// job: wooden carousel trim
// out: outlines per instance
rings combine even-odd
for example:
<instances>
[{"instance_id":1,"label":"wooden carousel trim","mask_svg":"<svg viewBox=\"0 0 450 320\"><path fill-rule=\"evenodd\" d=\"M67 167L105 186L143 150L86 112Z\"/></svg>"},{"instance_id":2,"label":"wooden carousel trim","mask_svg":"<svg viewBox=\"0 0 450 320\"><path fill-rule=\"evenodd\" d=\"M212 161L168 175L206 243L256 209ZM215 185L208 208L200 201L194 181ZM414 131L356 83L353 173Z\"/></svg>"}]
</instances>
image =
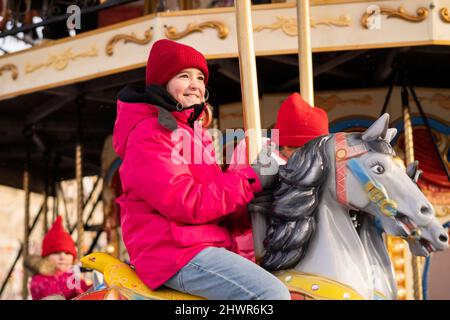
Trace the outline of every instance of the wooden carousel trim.
<instances>
[{"instance_id":1,"label":"wooden carousel trim","mask_svg":"<svg viewBox=\"0 0 450 320\"><path fill-rule=\"evenodd\" d=\"M439 10L439 15L442 21L446 23L450 23L450 10L448 8L444 7Z\"/></svg>"},{"instance_id":2,"label":"wooden carousel trim","mask_svg":"<svg viewBox=\"0 0 450 320\"><path fill-rule=\"evenodd\" d=\"M11 73L11 77L14 81L15 80L18 78L18 69L16 65L14 64L6 64L0 67L0 76L2 76L3 72L10 71Z\"/></svg>"},{"instance_id":3,"label":"wooden carousel trim","mask_svg":"<svg viewBox=\"0 0 450 320\"><path fill-rule=\"evenodd\" d=\"M165 29L166 29L165 34L166 37L171 40L178 40L187 36L192 33L197 32L203 33L204 29L208 28L217 29L219 39L225 39L229 34L229 29L226 24L220 21L208 21L196 24L192 23L189 23L184 31L178 32L175 26L168 26L164 25Z\"/></svg>"},{"instance_id":4,"label":"wooden carousel trim","mask_svg":"<svg viewBox=\"0 0 450 320\"><path fill-rule=\"evenodd\" d=\"M401 5L399 8L395 9L387 7L380 7L380 14L387 15L388 18L398 18L410 22L415 23L422 22L428 18L429 14L429 10L424 7L419 7L416 11L416 16L413 15L406 12L405 8ZM361 23L364 28L369 29L369 23L368 19L376 12L373 11L371 12L365 12L361 19Z\"/></svg>"},{"instance_id":5,"label":"wooden carousel trim","mask_svg":"<svg viewBox=\"0 0 450 320\"><path fill-rule=\"evenodd\" d=\"M115 35L111 38L108 41L105 47L105 51L108 56L112 56L114 53L114 47L118 42L123 40L125 45L129 42L134 43L140 45L145 45L149 43L150 43L153 38L153 27L150 27L149 29L145 31L144 36L144 38L140 39L139 39L133 31L131 34L119 34Z\"/></svg>"},{"instance_id":6,"label":"wooden carousel trim","mask_svg":"<svg viewBox=\"0 0 450 320\"><path fill-rule=\"evenodd\" d=\"M146 61L140 63L100 72L85 76L75 78L54 83L26 89L10 93L0 94L0 100L16 97L17 96L31 93L71 84L96 78L141 68L146 66ZM437 40L431 41L421 41L399 42L362 45L336 46L322 47L311 50L315 52L341 51L350 50L369 49L395 47L410 46L437 45L450 45L450 41L442 40ZM256 51L257 56L279 55L292 54L296 54L299 52L294 49L286 49L284 50L278 50ZM234 58L238 57L238 53L214 54L206 54L205 57L208 60Z\"/></svg>"},{"instance_id":7,"label":"wooden carousel trim","mask_svg":"<svg viewBox=\"0 0 450 320\"><path fill-rule=\"evenodd\" d=\"M146 61L141 63L135 64L115 69L108 70L90 75L84 76L62 81L54 83L31 88L11 93L0 95L0 100L12 98L22 95L28 94L44 90L46 90L62 86L73 84L79 82L91 80L100 77L102 77L122 72L124 72L144 67L146 66Z\"/></svg>"},{"instance_id":8,"label":"wooden carousel trim","mask_svg":"<svg viewBox=\"0 0 450 320\"><path fill-rule=\"evenodd\" d=\"M44 67L46 68L53 67L55 70L60 71L66 69L70 61L73 61L79 58L95 57L98 56L98 48L94 43L88 50L77 53L73 52L71 47L67 49L63 52L58 54L49 54L46 62L35 64L27 63L25 67L25 71L27 74L35 71Z\"/></svg>"},{"instance_id":9,"label":"wooden carousel trim","mask_svg":"<svg viewBox=\"0 0 450 320\"><path fill-rule=\"evenodd\" d=\"M136 24L141 22L150 20L155 18L156 14L149 14L144 16L128 20L112 25L78 34L72 37L67 37L56 40L49 40L44 43L19 51L10 53L0 56L0 62L2 58L3 59L22 54L31 52L32 51L45 48L52 46L74 41L85 38L91 36L104 33L104 32L111 31Z\"/></svg>"},{"instance_id":10,"label":"wooden carousel trim","mask_svg":"<svg viewBox=\"0 0 450 320\"><path fill-rule=\"evenodd\" d=\"M297 20L296 18L281 16L277 16L275 22L271 24L263 24L255 25L253 29L254 32L259 32L264 30L269 29L273 31L280 29L288 36L297 37L298 33ZM331 18L327 19L315 20L311 19L311 27L315 28L320 25L324 25L330 27L349 27L351 24L351 18L347 15L342 15L337 18Z\"/></svg>"},{"instance_id":11,"label":"wooden carousel trim","mask_svg":"<svg viewBox=\"0 0 450 320\"><path fill-rule=\"evenodd\" d=\"M344 14L345 15L341 15L337 18L326 19L318 20L311 19L311 27L315 28L316 26L321 25L327 26L330 27L350 27L352 22L350 17L349 16Z\"/></svg>"}]
</instances>

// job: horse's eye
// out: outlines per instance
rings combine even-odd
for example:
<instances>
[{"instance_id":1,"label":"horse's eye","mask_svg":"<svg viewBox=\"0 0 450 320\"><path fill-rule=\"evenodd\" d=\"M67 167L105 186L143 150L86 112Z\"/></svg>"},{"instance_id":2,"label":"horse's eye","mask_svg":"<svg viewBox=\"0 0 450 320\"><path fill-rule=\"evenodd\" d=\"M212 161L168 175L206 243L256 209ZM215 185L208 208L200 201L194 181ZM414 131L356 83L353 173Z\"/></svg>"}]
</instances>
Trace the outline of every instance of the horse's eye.
<instances>
[{"instance_id":1,"label":"horse's eye","mask_svg":"<svg viewBox=\"0 0 450 320\"><path fill-rule=\"evenodd\" d=\"M373 166L372 165L371 170L376 174L380 174L384 173L385 170L383 166L379 164L377 164Z\"/></svg>"}]
</instances>

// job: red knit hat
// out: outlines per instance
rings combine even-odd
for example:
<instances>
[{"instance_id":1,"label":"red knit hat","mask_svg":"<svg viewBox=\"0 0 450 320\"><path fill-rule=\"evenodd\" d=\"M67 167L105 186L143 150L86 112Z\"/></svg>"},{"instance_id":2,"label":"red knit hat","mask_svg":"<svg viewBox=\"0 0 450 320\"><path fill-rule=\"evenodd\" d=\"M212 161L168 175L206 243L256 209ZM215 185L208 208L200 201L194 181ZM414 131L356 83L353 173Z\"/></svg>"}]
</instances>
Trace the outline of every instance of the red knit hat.
<instances>
[{"instance_id":1,"label":"red knit hat","mask_svg":"<svg viewBox=\"0 0 450 320\"><path fill-rule=\"evenodd\" d=\"M196 68L203 72L205 79L205 85L207 84L209 73L206 60L202 54L193 48L167 39L162 39L154 43L150 52L147 63L146 72L146 84L149 85L153 84L166 85L169 80L182 70L189 68Z\"/></svg>"},{"instance_id":2,"label":"red knit hat","mask_svg":"<svg viewBox=\"0 0 450 320\"><path fill-rule=\"evenodd\" d=\"M51 228L45 236L43 240L42 247L42 257L45 257L53 253L61 252L65 252L71 254L76 259L77 253L74 242L69 233L65 231L62 222L62 217L58 216L53 224Z\"/></svg>"},{"instance_id":3,"label":"red knit hat","mask_svg":"<svg viewBox=\"0 0 450 320\"><path fill-rule=\"evenodd\" d=\"M313 108L306 102L302 98L299 93L293 93L283 102L278 112L277 119L274 129L279 129L279 146L287 146L300 147L318 136L329 134L327 113L322 109L316 107Z\"/></svg>"}]
</instances>

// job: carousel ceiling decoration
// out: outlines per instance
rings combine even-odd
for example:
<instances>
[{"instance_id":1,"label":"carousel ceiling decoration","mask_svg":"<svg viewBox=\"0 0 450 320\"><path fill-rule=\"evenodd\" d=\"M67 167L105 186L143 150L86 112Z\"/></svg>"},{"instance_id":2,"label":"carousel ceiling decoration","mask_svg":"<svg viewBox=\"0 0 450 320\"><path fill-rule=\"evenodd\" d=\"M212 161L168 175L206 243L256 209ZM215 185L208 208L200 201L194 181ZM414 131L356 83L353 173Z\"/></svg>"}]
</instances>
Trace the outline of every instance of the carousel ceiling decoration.
<instances>
[{"instance_id":1,"label":"carousel ceiling decoration","mask_svg":"<svg viewBox=\"0 0 450 320\"><path fill-rule=\"evenodd\" d=\"M114 46L119 42L123 40L125 45L126 44L130 42L133 43L140 45L146 45L150 43L153 38L153 27L151 27L146 31L145 31L143 39L139 39L133 31L131 34L118 34L112 37L107 43L105 48L106 54L111 57L114 53Z\"/></svg>"},{"instance_id":2,"label":"carousel ceiling decoration","mask_svg":"<svg viewBox=\"0 0 450 320\"><path fill-rule=\"evenodd\" d=\"M12 80L16 80L18 77L18 70L16 65L12 64L6 64L0 67L0 76L2 76L3 72L9 71L11 72L11 76Z\"/></svg>"},{"instance_id":3,"label":"carousel ceiling decoration","mask_svg":"<svg viewBox=\"0 0 450 320\"><path fill-rule=\"evenodd\" d=\"M96 45L92 45L90 49L76 53L73 52L72 48L69 48L63 52L59 54L49 54L48 60L46 62L35 64L30 63L26 64L25 68L26 74L31 73L39 69L52 67L56 70L61 71L65 69L68 65L70 61L78 60L76 59L81 58L94 57L98 56L98 50Z\"/></svg>"},{"instance_id":4,"label":"carousel ceiling decoration","mask_svg":"<svg viewBox=\"0 0 450 320\"><path fill-rule=\"evenodd\" d=\"M397 9L386 7L379 7L379 11L374 9L375 10L367 10L363 15L361 19L362 26L367 29L370 29L370 18L377 14L385 15L389 18L398 18L406 21L415 23L420 22L426 20L429 14L429 10L424 7L419 7L417 10L415 15L408 13L404 7L401 6Z\"/></svg>"},{"instance_id":5,"label":"carousel ceiling decoration","mask_svg":"<svg viewBox=\"0 0 450 320\"><path fill-rule=\"evenodd\" d=\"M229 33L229 27L222 22L218 21L207 21L200 24L189 23L184 31L178 32L177 28L173 26L165 26L166 28L165 35L168 39L173 40L178 40L183 38L187 36L192 33L197 32L203 33L204 29L208 28L217 29L219 39L224 39L228 37Z\"/></svg>"},{"instance_id":6,"label":"carousel ceiling decoration","mask_svg":"<svg viewBox=\"0 0 450 320\"><path fill-rule=\"evenodd\" d=\"M255 25L253 29L256 33L264 30L269 29L273 31L281 29L285 34L292 37L296 37L298 34L297 20L295 18L280 16L276 16L277 21L271 24L263 24ZM349 27L351 24L351 18L346 15L342 15L338 18L335 18L316 20L311 19L311 27L315 28L320 25L331 27Z\"/></svg>"},{"instance_id":7,"label":"carousel ceiling decoration","mask_svg":"<svg viewBox=\"0 0 450 320\"><path fill-rule=\"evenodd\" d=\"M440 9L439 14L442 21L446 23L450 23L450 13L449 9L445 7L445 8Z\"/></svg>"}]
</instances>

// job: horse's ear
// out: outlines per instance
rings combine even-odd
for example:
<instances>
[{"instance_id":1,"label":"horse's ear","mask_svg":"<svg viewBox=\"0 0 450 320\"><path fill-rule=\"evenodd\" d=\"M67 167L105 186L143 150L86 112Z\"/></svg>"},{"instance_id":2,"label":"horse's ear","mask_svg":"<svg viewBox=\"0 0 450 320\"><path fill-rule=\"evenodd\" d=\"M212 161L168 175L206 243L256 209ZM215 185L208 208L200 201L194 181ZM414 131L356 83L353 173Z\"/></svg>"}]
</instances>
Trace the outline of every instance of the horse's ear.
<instances>
[{"instance_id":1,"label":"horse's ear","mask_svg":"<svg viewBox=\"0 0 450 320\"><path fill-rule=\"evenodd\" d=\"M380 137L383 139L385 139L389 124L389 114L385 113L378 119L363 133L362 138L365 141L372 141L377 139Z\"/></svg>"},{"instance_id":2,"label":"horse's ear","mask_svg":"<svg viewBox=\"0 0 450 320\"><path fill-rule=\"evenodd\" d=\"M385 138L385 140L389 143L391 142L396 135L397 133L397 129L395 128L389 128L387 131Z\"/></svg>"}]
</instances>

